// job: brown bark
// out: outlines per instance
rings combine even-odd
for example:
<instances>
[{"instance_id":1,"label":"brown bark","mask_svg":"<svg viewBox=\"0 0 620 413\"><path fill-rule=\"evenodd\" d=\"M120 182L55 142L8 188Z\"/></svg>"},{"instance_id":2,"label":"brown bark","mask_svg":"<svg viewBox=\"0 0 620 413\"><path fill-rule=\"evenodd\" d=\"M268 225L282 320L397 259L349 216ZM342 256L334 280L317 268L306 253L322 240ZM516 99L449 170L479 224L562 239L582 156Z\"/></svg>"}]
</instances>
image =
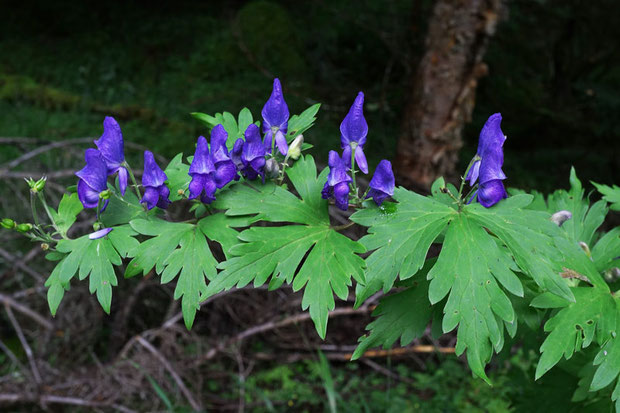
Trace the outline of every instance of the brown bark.
<instances>
[{"instance_id":1,"label":"brown bark","mask_svg":"<svg viewBox=\"0 0 620 413\"><path fill-rule=\"evenodd\" d=\"M478 79L487 73L487 67L482 61L489 39L493 36L502 5L501 0L437 0L430 19L426 41L426 50L420 62L412 83L411 98L405 110L402 133L399 140L396 164L396 171L403 183L427 189L439 175L453 180L457 175L455 170L458 160L458 153L462 145L462 131L465 123L470 121L474 105Z\"/></svg>"}]
</instances>

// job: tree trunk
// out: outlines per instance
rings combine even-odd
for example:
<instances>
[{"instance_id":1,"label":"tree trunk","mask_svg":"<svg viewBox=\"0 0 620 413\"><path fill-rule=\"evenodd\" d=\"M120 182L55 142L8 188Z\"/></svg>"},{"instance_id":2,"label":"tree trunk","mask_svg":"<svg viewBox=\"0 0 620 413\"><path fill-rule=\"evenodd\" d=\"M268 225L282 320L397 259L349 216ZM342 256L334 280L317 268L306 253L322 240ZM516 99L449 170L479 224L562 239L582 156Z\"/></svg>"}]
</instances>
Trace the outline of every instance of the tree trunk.
<instances>
[{"instance_id":1,"label":"tree trunk","mask_svg":"<svg viewBox=\"0 0 620 413\"><path fill-rule=\"evenodd\" d=\"M471 120L478 78L487 73L487 67L482 61L489 40L494 33L502 5L501 0L437 0L430 19L426 41L426 50L419 64L412 83L411 98L405 110L403 130L398 143L398 153L396 161L396 170L403 183L427 189L439 175L453 180L457 175L455 169L462 144L462 131L465 123Z\"/></svg>"}]
</instances>

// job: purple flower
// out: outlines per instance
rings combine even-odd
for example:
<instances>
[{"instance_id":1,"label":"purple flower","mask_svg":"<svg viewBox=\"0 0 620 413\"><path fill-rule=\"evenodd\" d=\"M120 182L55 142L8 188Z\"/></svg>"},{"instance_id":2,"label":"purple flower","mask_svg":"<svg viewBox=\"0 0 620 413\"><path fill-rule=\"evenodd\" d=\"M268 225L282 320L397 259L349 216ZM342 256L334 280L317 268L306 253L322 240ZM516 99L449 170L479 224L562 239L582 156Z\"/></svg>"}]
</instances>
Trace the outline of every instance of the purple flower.
<instances>
[{"instance_id":1,"label":"purple flower","mask_svg":"<svg viewBox=\"0 0 620 413\"><path fill-rule=\"evenodd\" d=\"M142 182L145 192L140 202L142 203L146 203L148 211L156 206L163 209L167 208L170 203L169 197L170 191L168 187L165 184L167 177L161 168L157 164L154 158L153 153L148 150L144 152L144 170L142 178Z\"/></svg>"},{"instance_id":2,"label":"purple flower","mask_svg":"<svg viewBox=\"0 0 620 413\"><path fill-rule=\"evenodd\" d=\"M99 230L92 233L88 236L90 240L92 240L99 239L104 237L108 234L114 229L112 228L105 228L100 230Z\"/></svg>"},{"instance_id":3,"label":"purple flower","mask_svg":"<svg viewBox=\"0 0 620 413\"><path fill-rule=\"evenodd\" d=\"M328 199L333 197L338 208L346 211L348 208L349 183L353 180L347 173L347 168L345 163L335 151L330 151L329 153L328 164L330 169L327 180L322 191L322 199Z\"/></svg>"},{"instance_id":4,"label":"purple flower","mask_svg":"<svg viewBox=\"0 0 620 413\"><path fill-rule=\"evenodd\" d=\"M237 169L230 155L226 145L228 135L224 128L220 123L211 130L211 155L215 168L215 177L217 188L221 188L234 179L238 179Z\"/></svg>"},{"instance_id":5,"label":"purple flower","mask_svg":"<svg viewBox=\"0 0 620 413\"><path fill-rule=\"evenodd\" d=\"M124 146L122 134L120 127L116 120L111 117L105 117L103 124L104 128L104 132L100 138L94 142L103 156L107 166L107 174L111 175L118 172L120 190L122 195L124 195L127 187L128 170L121 165L124 163Z\"/></svg>"},{"instance_id":6,"label":"purple flower","mask_svg":"<svg viewBox=\"0 0 620 413\"><path fill-rule=\"evenodd\" d=\"M282 155L286 155L288 150L286 138L287 129L288 125L289 113L288 107L283 97L281 85L279 79L275 78L273 84L273 89L270 97L264 106L261 113L264 121L262 127L263 133L265 133L265 140L264 144L267 152L271 153L272 138L275 136L275 143Z\"/></svg>"},{"instance_id":7,"label":"purple flower","mask_svg":"<svg viewBox=\"0 0 620 413\"><path fill-rule=\"evenodd\" d=\"M347 167L351 168L351 156L353 148L355 149L355 160L362 172L368 173L368 165L363 150L363 146L366 142L366 138L368 131L368 125L364 117L363 112L364 95L363 92L359 92L355 100L348 113L340 125L341 137L341 146L343 150L343 158Z\"/></svg>"},{"instance_id":8,"label":"purple flower","mask_svg":"<svg viewBox=\"0 0 620 413\"><path fill-rule=\"evenodd\" d=\"M260 136L260 132L258 128L255 124L250 124L245 132L245 144L244 142L241 155L241 159L243 166L242 172L245 177L250 180L256 179L260 175L264 182L264 168L266 161L265 157L266 151Z\"/></svg>"},{"instance_id":9,"label":"purple flower","mask_svg":"<svg viewBox=\"0 0 620 413\"><path fill-rule=\"evenodd\" d=\"M208 145L206 140L202 135L198 139L197 145L193 160L190 166L188 174L193 178L189 185L190 195L189 199L194 199L200 196L201 202L209 204L215 200L215 193L217 188L216 177L216 169L209 151Z\"/></svg>"},{"instance_id":10,"label":"purple flower","mask_svg":"<svg viewBox=\"0 0 620 413\"><path fill-rule=\"evenodd\" d=\"M477 181L479 181L479 189L476 191L479 203L488 208L503 199L508 197L502 181L507 177L501 169L504 161L503 150L503 145L506 139L501 129L501 122L502 118L500 113L496 113L489 117L480 134L477 155L480 159L473 164L466 178L472 186Z\"/></svg>"},{"instance_id":11,"label":"purple flower","mask_svg":"<svg viewBox=\"0 0 620 413\"><path fill-rule=\"evenodd\" d=\"M245 142L244 142L243 138L238 138L235 142L233 149L230 154L231 158L237 169L239 171L243 169L243 163L241 159L243 148ZM235 180L237 180L240 178L236 175Z\"/></svg>"},{"instance_id":12,"label":"purple flower","mask_svg":"<svg viewBox=\"0 0 620 413\"><path fill-rule=\"evenodd\" d=\"M79 178L77 189L79 198L85 208L96 208L99 203L99 194L103 191L107 190L107 168L105 160L100 151L90 148L85 151L85 156L86 166L76 173ZM103 212L108 203L106 199L102 209Z\"/></svg>"},{"instance_id":13,"label":"purple flower","mask_svg":"<svg viewBox=\"0 0 620 413\"><path fill-rule=\"evenodd\" d=\"M386 160L382 160L379 164L369 184L370 190L368 191L367 198L372 197L375 203L379 206L389 196L394 196L395 180L390 161Z\"/></svg>"}]
</instances>

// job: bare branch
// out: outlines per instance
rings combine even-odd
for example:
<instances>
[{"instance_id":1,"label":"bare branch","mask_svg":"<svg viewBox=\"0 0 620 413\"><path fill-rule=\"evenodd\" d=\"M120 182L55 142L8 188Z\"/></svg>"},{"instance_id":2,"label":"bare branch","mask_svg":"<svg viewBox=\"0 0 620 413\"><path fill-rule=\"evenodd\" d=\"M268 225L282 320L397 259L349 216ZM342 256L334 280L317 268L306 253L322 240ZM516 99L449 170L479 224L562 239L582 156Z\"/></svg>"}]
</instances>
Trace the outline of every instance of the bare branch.
<instances>
[{"instance_id":1,"label":"bare branch","mask_svg":"<svg viewBox=\"0 0 620 413\"><path fill-rule=\"evenodd\" d=\"M10 306L6 302L4 305L8 316L16 332L24 350L29 361L32 372L33 377L37 385L41 385L42 380L37 366L34 358L32 350L27 341L19 324L15 318Z\"/></svg>"},{"instance_id":2,"label":"bare branch","mask_svg":"<svg viewBox=\"0 0 620 413\"><path fill-rule=\"evenodd\" d=\"M24 305L19 303L12 298L1 293L0 294L0 302L8 306L12 307L16 310L28 316L45 328L51 331L54 327L50 321L31 309Z\"/></svg>"}]
</instances>

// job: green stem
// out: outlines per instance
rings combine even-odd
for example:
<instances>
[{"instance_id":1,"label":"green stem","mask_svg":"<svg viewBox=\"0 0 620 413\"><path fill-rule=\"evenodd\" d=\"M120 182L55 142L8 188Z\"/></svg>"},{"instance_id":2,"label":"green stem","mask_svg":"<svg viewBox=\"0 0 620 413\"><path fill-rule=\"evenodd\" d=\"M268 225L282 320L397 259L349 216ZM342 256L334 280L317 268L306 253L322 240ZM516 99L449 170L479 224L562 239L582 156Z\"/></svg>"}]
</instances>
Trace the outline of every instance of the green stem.
<instances>
[{"instance_id":1,"label":"green stem","mask_svg":"<svg viewBox=\"0 0 620 413\"><path fill-rule=\"evenodd\" d=\"M480 160L481 159L477 154L470 162L462 178L458 194L459 201L461 198L463 189L468 175L470 170L476 162Z\"/></svg>"},{"instance_id":2,"label":"green stem","mask_svg":"<svg viewBox=\"0 0 620 413\"><path fill-rule=\"evenodd\" d=\"M473 193L474 191L478 189L478 184L475 184L470 190L463 198L463 202L466 203L467 201Z\"/></svg>"},{"instance_id":3,"label":"green stem","mask_svg":"<svg viewBox=\"0 0 620 413\"><path fill-rule=\"evenodd\" d=\"M38 196L40 201L43 206L46 213L54 229L60 234L63 239L67 239L67 236L59 230L57 226L53 216L48 206L44 195L42 192L38 192Z\"/></svg>"},{"instance_id":4,"label":"green stem","mask_svg":"<svg viewBox=\"0 0 620 413\"><path fill-rule=\"evenodd\" d=\"M356 224L353 222L349 222L349 223L337 226L331 226L331 230L332 229L337 231L346 229L351 227Z\"/></svg>"},{"instance_id":5,"label":"green stem","mask_svg":"<svg viewBox=\"0 0 620 413\"><path fill-rule=\"evenodd\" d=\"M278 179L278 185L282 185L282 183L284 179L285 168L289 165L287 164L289 157L288 152L281 166L280 173L280 175Z\"/></svg>"},{"instance_id":6,"label":"green stem","mask_svg":"<svg viewBox=\"0 0 620 413\"><path fill-rule=\"evenodd\" d=\"M356 184L356 180L355 159L355 155L356 147L352 147L351 160L351 169L350 169L352 176L352 180L351 189L353 190L354 194L354 203L357 205L361 204L360 203L357 185Z\"/></svg>"},{"instance_id":7,"label":"green stem","mask_svg":"<svg viewBox=\"0 0 620 413\"><path fill-rule=\"evenodd\" d=\"M37 212L36 207L35 199L35 195L31 190L30 193L30 201L31 209L33 217L34 224L37 226L39 226L39 221Z\"/></svg>"},{"instance_id":8,"label":"green stem","mask_svg":"<svg viewBox=\"0 0 620 413\"><path fill-rule=\"evenodd\" d=\"M134 174L131 168L128 163L125 160L122 165L126 168L128 172L138 198L139 199L143 198L139 189L139 185L138 185Z\"/></svg>"}]
</instances>

